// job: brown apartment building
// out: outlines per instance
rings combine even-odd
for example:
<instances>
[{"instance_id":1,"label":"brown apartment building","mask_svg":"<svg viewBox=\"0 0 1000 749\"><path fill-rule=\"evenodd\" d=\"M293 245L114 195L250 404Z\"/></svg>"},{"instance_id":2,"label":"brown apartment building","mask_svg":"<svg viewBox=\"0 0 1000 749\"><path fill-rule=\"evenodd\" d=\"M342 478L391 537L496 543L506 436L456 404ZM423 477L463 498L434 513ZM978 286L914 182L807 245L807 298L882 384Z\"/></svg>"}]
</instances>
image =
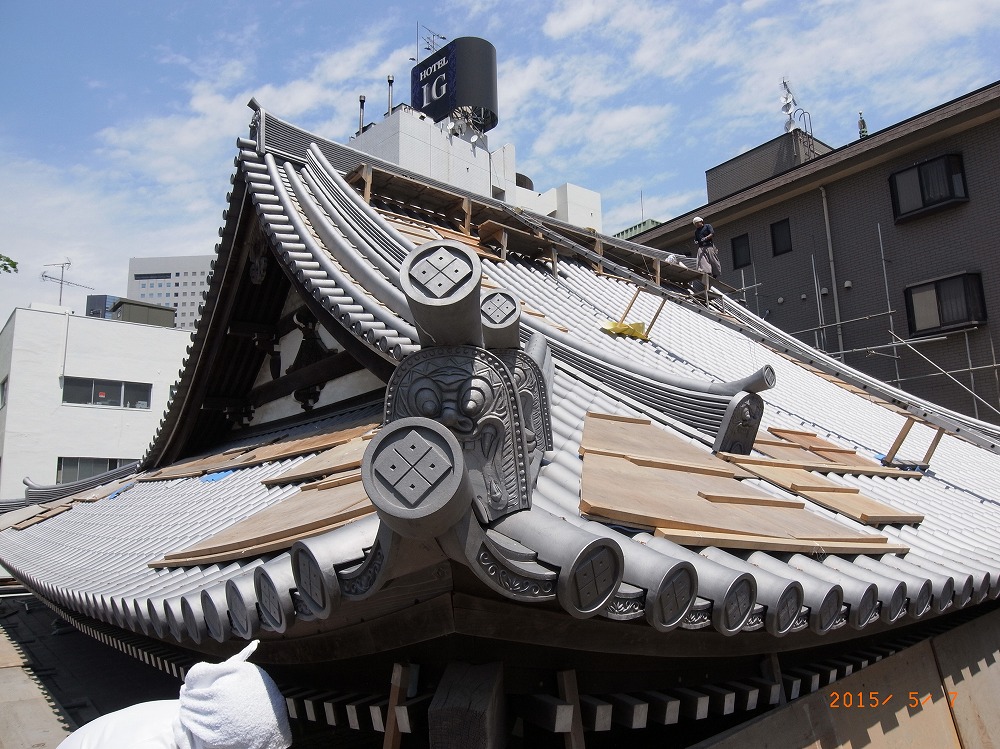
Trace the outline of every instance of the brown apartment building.
<instances>
[{"instance_id":1,"label":"brown apartment building","mask_svg":"<svg viewBox=\"0 0 1000 749\"><path fill-rule=\"evenodd\" d=\"M692 217L701 216L714 227L725 283L740 290L748 308L776 326L874 376L954 410L1000 423L1000 382L993 328L1000 322L1000 179L1000 86L1000 81L834 150L796 129L707 172L709 204L636 235L632 241L679 254L694 254Z\"/></svg>"}]
</instances>

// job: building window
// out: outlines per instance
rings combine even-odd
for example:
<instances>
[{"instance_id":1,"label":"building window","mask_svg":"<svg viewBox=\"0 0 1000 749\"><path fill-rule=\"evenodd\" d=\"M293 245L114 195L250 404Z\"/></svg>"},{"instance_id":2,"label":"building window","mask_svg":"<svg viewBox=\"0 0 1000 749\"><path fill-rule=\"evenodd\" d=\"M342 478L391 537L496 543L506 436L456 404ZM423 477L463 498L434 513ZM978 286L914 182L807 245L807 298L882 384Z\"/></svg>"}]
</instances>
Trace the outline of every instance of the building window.
<instances>
[{"instance_id":1,"label":"building window","mask_svg":"<svg viewBox=\"0 0 1000 749\"><path fill-rule=\"evenodd\" d=\"M6 404L7 400L7 396L9 376L8 378L4 378L2 382L0 382L0 408L3 408Z\"/></svg>"},{"instance_id":2,"label":"building window","mask_svg":"<svg viewBox=\"0 0 1000 749\"><path fill-rule=\"evenodd\" d=\"M121 467L129 463L135 462L136 459L73 457L58 457L57 462L57 471L56 484L62 484L77 481L93 477Z\"/></svg>"},{"instance_id":3,"label":"building window","mask_svg":"<svg viewBox=\"0 0 1000 749\"><path fill-rule=\"evenodd\" d=\"M63 377L63 403L146 409L150 409L151 392L152 384L71 377Z\"/></svg>"},{"instance_id":4,"label":"building window","mask_svg":"<svg viewBox=\"0 0 1000 749\"><path fill-rule=\"evenodd\" d=\"M770 228L772 248L772 253L775 257L792 251L790 228L790 224L788 218L771 224Z\"/></svg>"},{"instance_id":5,"label":"building window","mask_svg":"<svg viewBox=\"0 0 1000 749\"><path fill-rule=\"evenodd\" d=\"M948 154L892 174L889 179L894 215L897 220L915 216L938 208L968 200L962 157L958 154Z\"/></svg>"},{"instance_id":6,"label":"building window","mask_svg":"<svg viewBox=\"0 0 1000 749\"><path fill-rule=\"evenodd\" d=\"M742 268L751 265L751 258L749 238L749 234L744 234L734 237L731 241L732 260L734 269Z\"/></svg>"},{"instance_id":7,"label":"building window","mask_svg":"<svg viewBox=\"0 0 1000 749\"><path fill-rule=\"evenodd\" d=\"M906 288L904 292L910 336L924 335L974 326L986 321L986 310L980 273L966 273L928 282Z\"/></svg>"}]
</instances>

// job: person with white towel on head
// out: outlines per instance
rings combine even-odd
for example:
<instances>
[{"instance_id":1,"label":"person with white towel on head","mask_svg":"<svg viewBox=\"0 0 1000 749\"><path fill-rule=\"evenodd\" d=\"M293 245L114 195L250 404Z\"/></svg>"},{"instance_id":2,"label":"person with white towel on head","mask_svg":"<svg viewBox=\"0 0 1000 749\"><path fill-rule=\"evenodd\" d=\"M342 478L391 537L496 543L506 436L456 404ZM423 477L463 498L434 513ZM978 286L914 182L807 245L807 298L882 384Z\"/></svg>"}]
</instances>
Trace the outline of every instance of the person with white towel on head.
<instances>
[{"instance_id":1,"label":"person with white towel on head","mask_svg":"<svg viewBox=\"0 0 1000 749\"><path fill-rule=\"evenodd\" d=\"M285 702L277 686L264 670L246 660L256 649L260 641L254 640L241 652L218 664L199 662L189 670L177 700L164 700L141 703L97 718L74 732L59 745L58 749L288 749L292 740Z\"/></svg>"}]
</instances>

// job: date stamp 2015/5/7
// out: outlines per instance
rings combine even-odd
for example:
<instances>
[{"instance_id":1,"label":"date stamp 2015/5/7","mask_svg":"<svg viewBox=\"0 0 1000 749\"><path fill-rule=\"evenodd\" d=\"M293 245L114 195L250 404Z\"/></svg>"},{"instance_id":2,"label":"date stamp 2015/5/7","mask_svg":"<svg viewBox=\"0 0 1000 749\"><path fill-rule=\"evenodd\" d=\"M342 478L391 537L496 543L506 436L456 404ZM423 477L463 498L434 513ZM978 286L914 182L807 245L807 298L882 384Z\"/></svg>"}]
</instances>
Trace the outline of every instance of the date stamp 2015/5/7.
<instances>
[{"instance_id":1,"label":"date stamp 2015/5/7","mask_svg":"<svg viewBox=\"0 0 1000 749\"><path fill-rule=\"evenodd\" d=\"M877 708L889 705L893 700L895 695L891 692L875 691L864 692L832 691L829 695L829 708L834 709L842 708L857 709L868 709ZM907 708L918 709L935 699L932 693L922 694L917 691L910 691L905 699ZM936 699L947 698L949 707L953 707L959 692L947 692ZM896 700L897 705L902 698L901 694Z\"/></svg>"}]
</instances>

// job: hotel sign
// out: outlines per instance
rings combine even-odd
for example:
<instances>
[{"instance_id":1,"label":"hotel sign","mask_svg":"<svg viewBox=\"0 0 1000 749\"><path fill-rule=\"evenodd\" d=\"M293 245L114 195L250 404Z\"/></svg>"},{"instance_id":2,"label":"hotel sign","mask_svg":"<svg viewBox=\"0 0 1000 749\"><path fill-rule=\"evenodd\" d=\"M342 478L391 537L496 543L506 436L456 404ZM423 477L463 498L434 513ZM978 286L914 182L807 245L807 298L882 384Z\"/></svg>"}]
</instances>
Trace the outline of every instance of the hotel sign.
<instances>
[{"instance_id":1,"label":"hotel sign","mask_svg":"<svg viewBox=\"0 0 1000 749\"><path fill-rule=\"evenodd\" d=\"M496 50L491 43L477 37L460 37L433 53L411 69L411 106L438 122L451 116L455 111L468 108L481 118L482 131L489 130L497 124Z\"/></svg>"}]
</instances>

